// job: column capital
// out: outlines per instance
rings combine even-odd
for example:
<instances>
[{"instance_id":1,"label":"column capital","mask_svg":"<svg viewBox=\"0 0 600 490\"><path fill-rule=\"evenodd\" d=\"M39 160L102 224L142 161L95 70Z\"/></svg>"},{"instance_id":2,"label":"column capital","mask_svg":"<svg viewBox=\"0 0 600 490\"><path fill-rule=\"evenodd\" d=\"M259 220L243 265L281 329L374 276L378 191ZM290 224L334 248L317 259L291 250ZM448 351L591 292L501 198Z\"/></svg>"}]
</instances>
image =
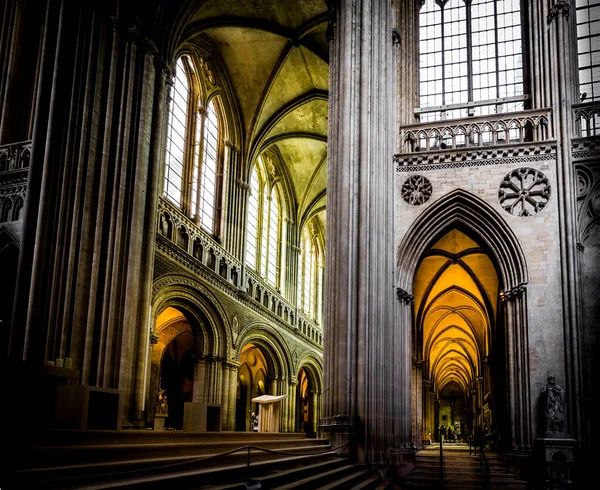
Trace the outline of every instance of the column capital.
<instances>
[{"instance_id":1,"label":"column capital","mask_svg":"<svg viewBox=\"0 0 600 490\"><path fill-rule=\"evenodd\" d=\"M421 370L425 367L426 361L422 359L413 358L412 362L413 366L414 367L420 370Z\"/></svg>"},{"instance_id":2,"label":"column capital","mask_svg":"<svg viewBox=\"0 0 600 490\"><path fill-rule=\"evenodd\" d=\"M401 288L397 288L396 292L397 296L397 298L400 302L405 304L408 305L412 305L414 302L414 296Z\"/></svg>"},{"instance_id":3,"label":"column capital","mask_svg":"<svg viewBox=\"0 0 600 490\"><path fill-rule=\"evenodd\" d=\"M553 6L551 7L547 16L547 23L551 24L553 20L561 14L566 18L569 18L570 8L569 2L565 0L556 0Z\"/></svg>"}]
</instances>

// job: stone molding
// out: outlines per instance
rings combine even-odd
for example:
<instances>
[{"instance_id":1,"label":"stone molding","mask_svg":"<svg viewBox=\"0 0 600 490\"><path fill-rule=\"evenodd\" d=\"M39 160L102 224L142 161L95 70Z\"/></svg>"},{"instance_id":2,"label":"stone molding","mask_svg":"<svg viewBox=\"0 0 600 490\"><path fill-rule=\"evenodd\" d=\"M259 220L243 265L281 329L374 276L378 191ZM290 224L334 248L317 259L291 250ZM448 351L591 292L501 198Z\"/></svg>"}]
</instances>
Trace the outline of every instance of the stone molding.
<instances>
[{"instance_id":1,"label":"stone molding","mask_svg":"<svg viewBox=\"0 0 600 490\"><path fill-rule=\"evenodd\" d=\"M424 153L396 154L394 158L397 173L404 172L422 171L479 166L507 164L517 166L539 161L553 161L556 157L556 143L551 144L507 146L501 146L481 148L454 149L446 151L442 150L437 150Z\"/></svg>"}]
</instances>

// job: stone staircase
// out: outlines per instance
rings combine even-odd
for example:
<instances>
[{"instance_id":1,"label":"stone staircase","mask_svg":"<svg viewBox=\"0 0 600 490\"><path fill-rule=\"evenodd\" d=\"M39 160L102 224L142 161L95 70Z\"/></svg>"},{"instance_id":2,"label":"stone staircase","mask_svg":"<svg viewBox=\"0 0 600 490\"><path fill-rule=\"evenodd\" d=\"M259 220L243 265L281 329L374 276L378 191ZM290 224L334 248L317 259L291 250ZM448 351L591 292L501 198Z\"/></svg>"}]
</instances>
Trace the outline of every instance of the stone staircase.
<instances>
[{"instance_id":1,"label":"stone staircase","mask_svg":"<svg viewBox=\"0 0 600 490\"><path fill-rule=\"evenodd\" d=\"M402 489L455 490L481 489L498 490L525 490L529 487L525 481L517 479L515 475L509 472L502 457L491 451L486 451L486 455L489 466L489 486L483 477L479 457L469 453L469 446L459 446L445 445L443 449L444 459L444 480L442 485L440 465L439 445L432 445L416 454L415 470L410 476L406 477L401 486Z\"/></svg>"},{"instance_id":2,"label":"stone staircase","mask_svg":"<svg viewBox=\"0 0 600 490\"><path fill-rule=\"evenodd\" d=\"M19 488L70 489L93 490L123 488L166 489L173 490L212 489L285 489L289 488L328 489L383 490L387 486L378 472L351 464L346 458L339 457L326 439L307 438L301 433L190 432L168 431L52 431L14 447L6 466L10 470L2 475L1 489Z\"/></svg>"}]
</instances>

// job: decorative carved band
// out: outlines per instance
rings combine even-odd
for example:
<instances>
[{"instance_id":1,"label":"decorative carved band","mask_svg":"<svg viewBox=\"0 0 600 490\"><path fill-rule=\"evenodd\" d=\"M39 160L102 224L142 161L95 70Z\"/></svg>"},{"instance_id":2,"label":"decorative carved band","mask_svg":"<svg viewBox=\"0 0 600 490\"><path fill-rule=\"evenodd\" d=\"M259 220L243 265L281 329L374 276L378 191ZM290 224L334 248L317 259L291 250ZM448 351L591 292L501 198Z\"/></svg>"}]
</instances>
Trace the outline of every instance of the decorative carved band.
<instances>
[{"instance_id":1,"label":"decorative carved band","mask_svg":"<svg viewBox=\"0 0 600 490\"><path fill-rule=\"evenodd\" d=\"M394 160L397 172L412 172L418 166L420 171L429 170L489 165L510 164L514 165L523 164L529 164L536 161L547 161L555 159L556 143L539 145L530 144L507 147L472 148L464 149L456 149L445 151L435 151L423 153L399 154L394 155Z\"/></svg>"},{"instance_id":2,"label":"decorative carved band","mask_svg":"<svg viewBox=\"0 0 600 490\"><path fill-rule=\"evenodd\" d=\"M512 301L513 299L520 298L525 295L526 291L526 283L524 283L519 285L508 290L504 291L500 293L501 300L504 302Z\"/></svg>"}]
</instances>

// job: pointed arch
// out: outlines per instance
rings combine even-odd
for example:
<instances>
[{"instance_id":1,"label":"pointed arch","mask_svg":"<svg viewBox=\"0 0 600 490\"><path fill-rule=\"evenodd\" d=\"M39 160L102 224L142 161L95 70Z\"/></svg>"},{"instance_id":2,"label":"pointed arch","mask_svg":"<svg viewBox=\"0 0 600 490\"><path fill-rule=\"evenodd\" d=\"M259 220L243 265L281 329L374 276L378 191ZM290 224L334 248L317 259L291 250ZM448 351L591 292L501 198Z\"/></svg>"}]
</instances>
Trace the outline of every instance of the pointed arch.
<instances>
[{"instance_id":1,"label":"pointed arch","mask_svg":"<svg viewBox=\"0 0 600 490\"><path fill-rule=\"evenodd\" d=\"M462 189L455 189L428 207L415 221L406 234L397 251L397 286L404 291L411 291L414 275L420 258L431 245L432 241L446 230L454 227L467 228L476 233L488 247L497 265L503 287L508 290L528 284L529 277L524 253L516 235L496 210L481 198Z\"/></svg>"}]
</instances>

